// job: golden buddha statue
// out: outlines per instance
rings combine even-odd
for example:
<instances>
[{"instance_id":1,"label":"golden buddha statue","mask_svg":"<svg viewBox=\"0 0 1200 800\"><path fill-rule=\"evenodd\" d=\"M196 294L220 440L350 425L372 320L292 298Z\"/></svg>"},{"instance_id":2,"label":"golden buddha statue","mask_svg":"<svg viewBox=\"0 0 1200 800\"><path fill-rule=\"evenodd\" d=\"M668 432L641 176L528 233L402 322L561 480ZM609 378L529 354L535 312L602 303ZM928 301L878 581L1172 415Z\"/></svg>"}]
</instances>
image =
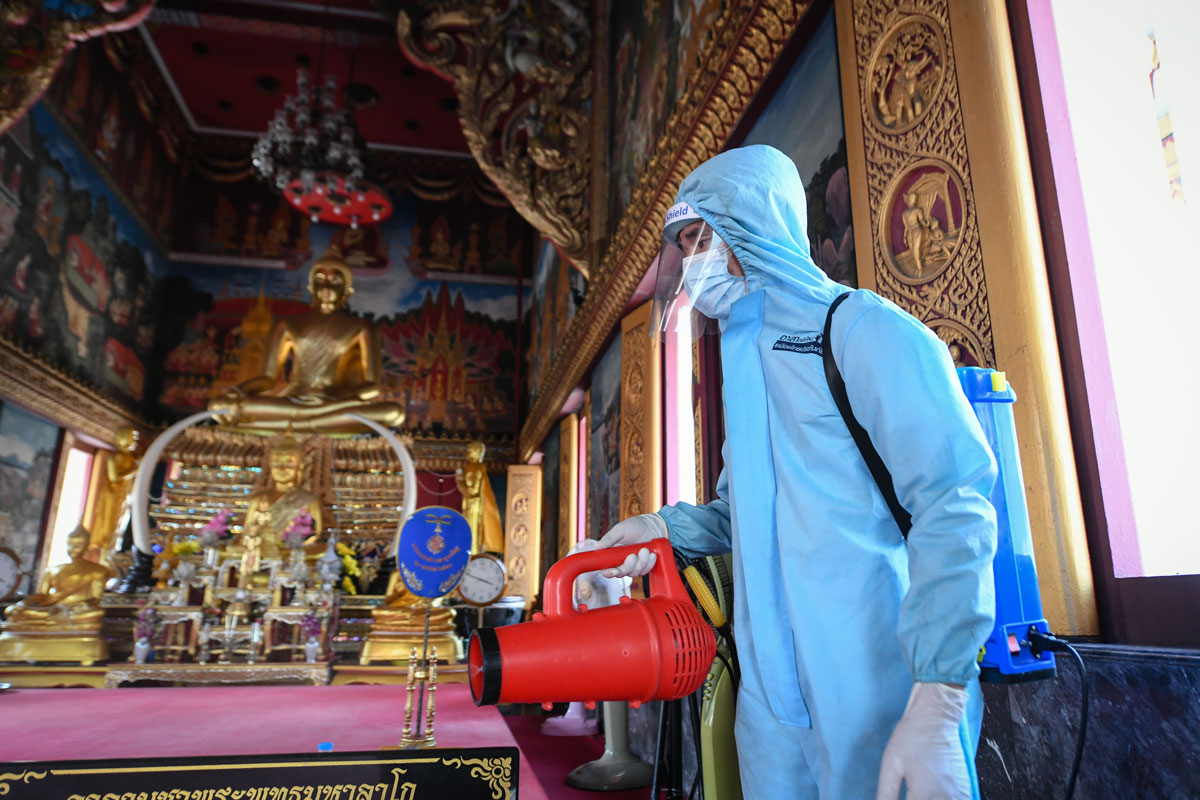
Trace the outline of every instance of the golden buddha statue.
<instances>
[{"instance_id":1,"label":"golden buddha statue","mask_svg":"<svg viewBox=\"0 0 1200 800\"><path fill-rule=\"evenodd\" d=\"M393 428L403 424L405 412L402 406L381 399L380 379L382 371L380 335L375 325L344 310L353 289L351 270L334 246L311 267L309 282L313 310L297 318L276 320L267 346L264 373L228 389L210 401L209 408L220 411L217 422L258 431L300 430L327 433L358 433L367 430L361 423L344 417L351 412ZM289 379L280 389L273 388L283 375L290 357L292 366Z\"/></svg>"},{"instance_id":2,"label":"golden buddha statue","mask_svg":"<svg viewBox=\"0 0 1200 800\"><path fill-rule=\"evenodd\" d=\"M456 483L462 495L463 515L469 523L472 531L472 553L487 552L504 553L504 533L497 504L484 466L485 444L480 441L472 441L467 448L467 465L456 471Z\"/></svg>"},{"instance_id":3,"label":"golden buddha statue","mask_svg":"<svg viewBox=\"0 0 1200 800\"><path fill-rule=\"evenodd\" d=\"M127 517L129 492L140 463L134 454L138 448L139 434L134 428L119 428L115 434L117 450L106 458L105 482L99 489L93 518L91 548L98 554L100 563L108 565L113 552L121 545L120 541L113 541L123 528Z\"/></svg>"},{"instance_id":4,"label":"golden buddha statue","mask_svg":"<svg viewBox=\"0 0 1200 800\"><path fill-rule=\"evenodd\" d=\"M322 531L322 506L319 499L314 493L299 485L303 458L300 442L292 435L287 435L272 447L269 456L270 483L267 488L251 495L246 512L242 534L237 544L243 552L238 581L243 584L262 568L263 561L282 561L282 536L294 519L306 511L312 518L312 541L316 541Z\"/></svg>"},{"instance_id":5,"label":"golden buddha statue","mask_svg":"<svg viewBox=\"0 0 1200 800\"><path fill-rule=\"evenodd\" d=\"M400 578L400 569L395 569L389 578L385 596L381 604L372 611L373 622L360 656L360 663L365 665L375 661L407 661L413 646L417 647L419 653L423 652L426 599L411 593ZM454 631L455 610L435 605L430 609L429 644L431 648L436 647L443 660L454 663L461 659L461 645Z\"/></svg>"},{"instance_id":6,"label":"golden buddha statue","mask_svg":"<svg viewBox=\"0 0 1200 800\"><path fill-rule=\"evenodd\" d=\"M68 535L67 550L71 560L65 564L46 570L39 585L39 592L5 609L6 621L0 634L0 661L72 661L88 666L108 656L107 646L99 633L104 614L100 602L111 573L108 568L84 558L91 534L81 525Z\"/></svg>"}]
</instances>

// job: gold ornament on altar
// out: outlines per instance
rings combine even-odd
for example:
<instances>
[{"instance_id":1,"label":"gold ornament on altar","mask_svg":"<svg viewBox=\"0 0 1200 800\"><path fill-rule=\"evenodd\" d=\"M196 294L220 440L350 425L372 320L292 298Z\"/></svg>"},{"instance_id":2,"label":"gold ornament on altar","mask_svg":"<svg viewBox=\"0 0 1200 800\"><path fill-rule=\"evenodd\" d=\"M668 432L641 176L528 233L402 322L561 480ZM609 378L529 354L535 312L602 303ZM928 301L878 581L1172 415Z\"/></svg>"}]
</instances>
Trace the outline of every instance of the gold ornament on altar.
<instances>
[{"instance_id":1,"label":"gold ornament on altar","mask_svg":"<svg viewBox=\"0 0 1200 800\"><path fill-rule=\"evenodd\" d=\"M353 289L351 270L334 246L311 267L309 282L313 311L298 317L276 320L266 350L264 373L228 389L209 402L209 408L221 412L216 419L219 423L249 430L267 432L292 429L330 434L366 432L364 424L345 417L352 412L394 429L404 422L405 411L400 405L383 399L380 383L382 364L379 329L372 323L344 310ZM291 375L281 388L275 385L283 376L290 358Z\"/></svg>"},{"instance_id":2,"label":"gold ornament on altar","mask_svg":"<svg viewBox=\"0 0 1200 800\"><path fill-rule=\"evenodd\" d=\"M504 532L497 503L483 462L486 450L484 443L478 440L467 444L467 465L456 471L456 483L462 496L463 515L470 525L472 533L472 553L489 552L502 553L504 549Z\"/></svg>"},{"instance_id":3,"label":"gold ornament on altar","mask_svg":"<svg viewBox=\"0 0 1200 800\"><path fill-rule=\"evenodd\" d=\"M322 506L318 495L300 485L304 454L302 445L291 433L278 440L271 449L269 457L269 471L270 481L267 487L252 494L246 512L242 535L236 545L242 549L242 558L239 570L239 584L244 586L263 568L264 562L282 561L282 536L295 519L305 512L311 517L312 534L311 541L317 542L323 529Z\"/></svg>"},{"instance_id":4,"label":"gold ornament on altar","mask_svg":"<svg viewBox=\"0 0 1200 800\"><path fill-rule=\"evenodd\" d=\"M115 433L116 451L107 457L104 482L98 492L93 518L91 547L99 554L100 563L109 565L114 552L120 544L116 537L128 521L129 507L129 492L140 462L135 455L139 440L138 430L126 427L118 429Z\"/></svg>"},{"instance_id":5,"label":"gold ornament on altar","mask_svg":"<svg viewBox=\"0 0 1200 800\"><path fill-rule=\"evenodd\" d=\"M423 647L426 616L426 600L411 593L406 587L398 567L389 577L386 594L381 604L372 611L372 624L360 656L360 663L365 665L374 662L397 662L407 658L410 650L419 646ZM455 609L431 605L428 610L429 618L428 628L430 645L444 654L451 664L459 660L460 643L454 631Z\"/></svg>"},{"instance_id":6,"label":"gold ornament on altar","mask_svg":"<svg viewBox=\"0 0 1200 800\"><path fill-rule=\"evenodd\" d=\"M87 666L108 656L107 646L100 632L104 613L99 604L111 574L110 569L84 558L90 540L90 533L81 525L69 534L67 541L69 562L45 571L37 593L5 609L6 621L0 634L0 661L58 661L77 662Z\"/></svg>"},{"instance_id":7,"label":"gold ornament on altar","mask_svg":"<svg viewBox=\"0 0 1200 800\"><path fill-rule=\"evenodd\" d=\"M413 646L409 654L406 687L405 722L400 743L400 748L428 748L437 747L434 733L435 699L437 684L437 648L431 647L428 658L418 658L417 647ZM414 694L419 689L417 700L414 707ZM425 709L422 714L422 705Z\"/></svg>"}]
</instances>

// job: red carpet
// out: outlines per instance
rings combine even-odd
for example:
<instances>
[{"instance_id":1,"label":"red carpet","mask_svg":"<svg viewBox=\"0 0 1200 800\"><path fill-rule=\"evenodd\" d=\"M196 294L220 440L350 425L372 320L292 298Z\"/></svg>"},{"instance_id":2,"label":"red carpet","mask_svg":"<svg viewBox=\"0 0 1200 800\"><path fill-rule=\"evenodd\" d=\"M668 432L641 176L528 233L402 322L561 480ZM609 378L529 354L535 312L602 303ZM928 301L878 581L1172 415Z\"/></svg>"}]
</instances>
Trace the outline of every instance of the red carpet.
<instances>
[{"instance_id":1,"label":"red carpet","mask_svg":"<svg viewBox=\"0 0 1200 800\"><path fill-rule=\"evenodd\" d=\"M602 736L555 737L542 736L539 731L544 718L539 716L510 716L504 718L523 753L528 755L528 760L550 800L644 800L650 796L649 788L637 790L610 792L594 792L575 789L565 784L565 776L576 767L600 757L604 751L604 740Z\"/></svg>"},{"instance_id":2,"label":"red carpet","mask_svg":"<svg viewBox=\"0 0 1200 800\"><path fill-rule=\"evenodd\" d=\"M267 686L93 689L16 689L0 693L0 763L21 760L78 760L115 758L293 753L316 753L318 742L334 742L335 751L370 751L397 744L403 724L404 687L352 685L348 686ZM475 707L466 685L448 684L438 687L435 733L440 747L514 746L518 744L497 709ZM519 772L520 800L543 800L547 798L524 751ZM554 793L553 798L574 796Z\"/></svg>"}]
</instances>

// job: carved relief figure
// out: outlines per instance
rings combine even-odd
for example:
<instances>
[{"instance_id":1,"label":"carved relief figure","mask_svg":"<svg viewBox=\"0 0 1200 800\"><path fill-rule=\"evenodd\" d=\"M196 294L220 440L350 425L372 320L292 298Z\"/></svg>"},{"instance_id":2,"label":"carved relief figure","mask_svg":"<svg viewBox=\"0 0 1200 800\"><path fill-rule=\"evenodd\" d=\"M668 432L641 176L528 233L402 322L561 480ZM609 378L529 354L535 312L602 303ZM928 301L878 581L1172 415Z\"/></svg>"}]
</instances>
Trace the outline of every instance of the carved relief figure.
<instances>
[{"instance_id":1,"label":"carved relief figure","mask_svg":"<svg viewBox=\"0 0 1200 800\"><path fill-rule=\"evenodd\" d=\"M903 242L907 250L897 254L896 258L902 270L911 278L923 278L934 274L948 261L958 237L958 230L950 190L950 176L941 169L922 173L904 189L902 196L904 207L900 214L903 227ZM945 218L945 228L938 213Z\"/></svg>"},{"instance_id":2,"label":"carved relief figure","mask_svg":"<svg viewBox=\"0 0 1200 800\"><path fill-rule=\"evenodd\" d=\"M917 22L902 27L882 44L874 68L874 83L871 92L877 120L884 128L895 129L908 127L925 112L942 79L943 67L937 32L923 23Z\"/></svg>"}]
</instances>

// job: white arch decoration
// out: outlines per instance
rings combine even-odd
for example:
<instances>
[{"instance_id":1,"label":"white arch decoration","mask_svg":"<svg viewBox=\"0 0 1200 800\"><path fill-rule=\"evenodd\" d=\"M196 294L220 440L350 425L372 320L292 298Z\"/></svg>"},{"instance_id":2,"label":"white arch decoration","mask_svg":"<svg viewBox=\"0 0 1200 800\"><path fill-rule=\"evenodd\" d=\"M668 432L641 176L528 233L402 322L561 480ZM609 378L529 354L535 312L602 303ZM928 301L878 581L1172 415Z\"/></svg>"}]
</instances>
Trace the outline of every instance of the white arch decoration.
<instances>
[{"instance_id":1,"label":"white arch decoration","mask_svg":"<svg viewBox=\"0 0 1200 800\"><path fill-rule=\"evenodd\" d=\"M221 412L214 410L204 410L191 415L169 427L154 440L143 456L132 488L133 500L132 529L134 546L147 555L152 552L148 524L149 489L153 474L167 445L185 430L214 416ZM382 436L391 446L399 458L404 477L401 517L387 555L394 556L399 544L400 532L404 523L414 513L417 495L416 468L410 453L394 432L379 423L357 414L347 413L347 417L358 421Z\"/></svg>"}]
</instances>

